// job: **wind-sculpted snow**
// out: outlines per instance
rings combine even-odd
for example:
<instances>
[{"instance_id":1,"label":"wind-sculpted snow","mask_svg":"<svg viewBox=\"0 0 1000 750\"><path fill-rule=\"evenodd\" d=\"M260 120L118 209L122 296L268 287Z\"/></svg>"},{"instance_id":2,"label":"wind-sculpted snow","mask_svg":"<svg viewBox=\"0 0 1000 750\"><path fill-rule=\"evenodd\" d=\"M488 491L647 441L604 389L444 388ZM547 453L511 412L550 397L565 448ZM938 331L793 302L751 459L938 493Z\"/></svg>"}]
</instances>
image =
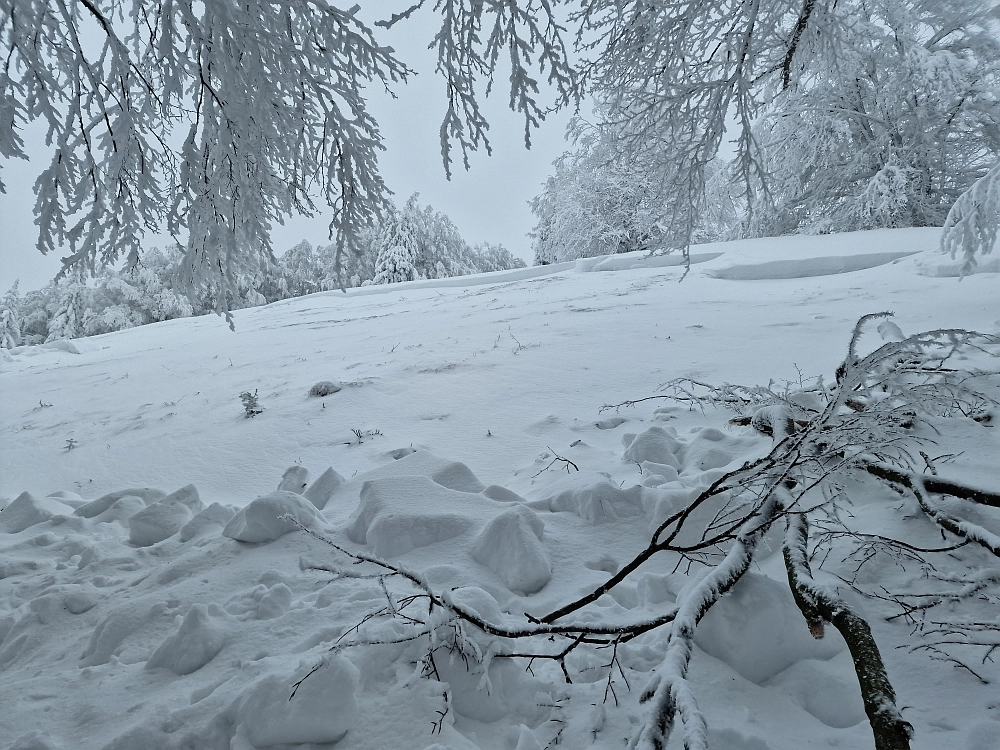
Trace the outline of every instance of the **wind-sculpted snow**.
<instances>
[{"instance_id":1,"label":"wind-sculpted snow","mask_svg":"<svg viewBox=\"0 0 1000 750\"><path fill-rule=\"evenodd\" d=\"M14 534L50 519L57 514L68 515L74 511L71 507L50 497L38 498L28 492L24 492L5 508L0 516L0 532Z\"/></svg>"},{"instance_id":2,"label":"wind-sculpted snow","mask_svg":"<svg viewBox=\"0 0 1000 750\"><path fill-rule=\"evenodd\" d=\"M810 636L806 622L796 606L788 589L772 579L749 572L733 588L731 592L707 613L696 631L695 642L706 653L727 663L747 680L760 684L804 659L829 659L844 651L846 645L836 630L819 641Z\"/></svg>"},{"instance_id":3,"label":"wind-sculpted snow","mask_svg":"<svg viewBox=\"0 0 1000 750\"><path fill-rule=\"evenodd\" d=\"M297 524L315 527L323 527L324 521L314 506L299 494L287 491L278 490L256 499L235 514L222 531L223 535L241 542L256 543L270 542L298 529Z\"/></svg>"},{"instance_id":4,"label":"wind-sculpted snow","mask_svg":"<svg viewBox=\"0 0 1000 750\"><path fill-rule=\"evenodd\" d=\"M477 537L471 551L472 558L494 572L511 591L526 594L533 594L542 589L551 577L551 565L541 541L543 537L544 522L526 505L515 505L493 518L483 529Z\"/></svg>"},{"instance_id":5,"label":"wind-sculpted snow","mask_svg":"<svg viewBox=\"0 0 1000 750\"><path fill-rule=\"evenodd\" d=\"M794 279L842 274L878 267L915 254L915 252L886 252L841 256L817 257L805 259L772 261L751 265L733 265L709 272L716 278L730 280Z\"/></svg>"}]
</instances>

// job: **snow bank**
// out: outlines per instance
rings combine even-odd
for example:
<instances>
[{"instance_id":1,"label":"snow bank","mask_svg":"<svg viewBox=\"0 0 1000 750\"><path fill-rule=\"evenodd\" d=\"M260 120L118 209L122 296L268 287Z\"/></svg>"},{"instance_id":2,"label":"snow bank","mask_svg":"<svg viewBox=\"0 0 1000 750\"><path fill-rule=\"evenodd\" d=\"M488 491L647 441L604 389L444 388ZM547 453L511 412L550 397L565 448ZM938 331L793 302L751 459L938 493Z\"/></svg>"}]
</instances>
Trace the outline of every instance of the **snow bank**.
<instances>
[{"instance_id":1,"label":"snow bank","mask_svg":"<svg viewBox=\"0 0 1000 750\"><path fill-rule=\"evenodd\" d=\"M869 253L843 256L830 256L780 260L745 265L737 264L707 272L712 276L719 279L734 280L753 280L794 279L841 274L874 268L917 253L916 251L902 252Z\"/></svg>"}]
</instances>

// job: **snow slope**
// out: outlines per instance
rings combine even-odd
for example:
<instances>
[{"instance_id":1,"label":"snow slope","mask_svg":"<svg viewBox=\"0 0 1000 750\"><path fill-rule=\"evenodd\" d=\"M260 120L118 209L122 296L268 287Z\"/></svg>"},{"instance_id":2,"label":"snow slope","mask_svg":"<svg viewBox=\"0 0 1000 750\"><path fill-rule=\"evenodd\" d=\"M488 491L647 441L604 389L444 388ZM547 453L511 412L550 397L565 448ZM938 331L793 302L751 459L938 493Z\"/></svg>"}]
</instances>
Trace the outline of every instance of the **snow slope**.
<instances>
[{"instance_id":1,"label":"snow slope","mask_svg":"<svg viewBox=\"0 0 1000 750\"><path fill-rule=\"evenodd\" d=\"M574 652L574 684L566 686L557 668L496 659L486 681L456 660L438 657L435 680L415 675L418 650L404 645L328 649L387 600L378 582L310 570L310 563L331 563L333 552L279 517L287 513L349 547L399 559L488 619L546 612L600 584L646 543L650 525L734 463L762 454L771 442L747 428L726 427L727 412L693 412L655 402L604 413L600 406L649 395L671 377L752 384L831 373L844 356L852 324L863 313L889 309L904 332L956 326L1000 334L1000 277L988 271L957 281L936 251L937 230L897 230L716 244L694 248L690 273L666 259L624 256L472 277L325 293L237 312L235 334L215 317L171 321L109 335L4 353L0 384L0 707L0 748L234 748L337 744L337 748L542 748L558 737L566 747L621 747L643 714L637 695L662 657L665 634L651 633L622 648L623 679L606 701L606 654ZM711 728L711 748L743 750L870 746L871 738L844 643L835 632L813 641L787 591L779 556L771 556L713 610L700 628L692 673ZM914 748L1000 748L1000 708L995 691L962 671L892 647L906 642L907 624L875 622L906 717L917 729ZM654 615L677 596L685 578L650 563L588 609L585 616L618 622ZM968 421L948 437L965 451L952 466L983 485L996 487L997 432ZM878 502L858 506L875 527L896 523ZM247 420L238 395L255 390L264 412ZM306 395L311 385L328 379L343 388L323 398ZM288 699L295 685L323 659L325 664ZM335 469L314 490L304 490L329 467ZM384 637L393 622L373 626Z\"/></svg>"}]
</instances>

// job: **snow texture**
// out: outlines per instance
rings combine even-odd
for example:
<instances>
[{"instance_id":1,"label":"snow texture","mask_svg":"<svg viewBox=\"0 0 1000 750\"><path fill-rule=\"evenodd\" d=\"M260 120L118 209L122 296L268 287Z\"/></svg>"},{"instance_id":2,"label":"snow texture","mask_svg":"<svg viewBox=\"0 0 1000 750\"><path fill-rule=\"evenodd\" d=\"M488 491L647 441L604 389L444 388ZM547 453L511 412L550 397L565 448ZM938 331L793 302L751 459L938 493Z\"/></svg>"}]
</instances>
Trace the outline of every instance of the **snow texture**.
<instances>
[{"instance_id":1,"label":"snow texture","mask_svg":"<svg viewBox=\"0 0 1000 750\"><path fill-rule=\"evenodd\" d=\"M522 625L604 584L648 544L651 529L686 505L726 470L770 451L773 439L727 422L733 413L656 400L608 414L605 403L657 394L656 385L681 376L712 383L782 383L834 372L859 309L893 309L902 332L956 325L998 333L995 273L971 273L960 283L920 271L942 261L934 228L716 243L693 252L723 254L694 266L680 285L681 267L643 265L641 254L620 260L636 268L590 273L603 259L476 276L326 292L235 313L236 333L213 317L173 320L85 339L5 350L0 381L0 524L10 524L22 507L38 522L0 539L0 750L253 750L266 747L350 750L537 750L537 746L610 750L633 738L655 702L638 703L651 678L682 677L677 706L705 715L710 750L785 750L872 747L849 654L833 627L815 641L789 595L777 537L764 536L746 579L718 601L695 629L689 651L673 640L671 624L618 644L614 672L611 651L583 644L565 660L572 685L553 660L501 657L506 650L557 651L569 644L560 636L516 642L463 624L459 654L453 617L438 606L434 670L424 666L430 639L348 647L353 640L392 641L413 633L403 615L427 616L426 600L415 599L395 617L385 613L417 591L399 578L383 579L280 518L290 513L345 550L385 553L456 605L496 625ZM998 745L995 690L1000 668L977 653L968 663L992 683L910 650L911 629L888 603L854 596L831 572L851 579L860 560L843 561L839 547L813 572L867 617L914 735L912 750L994 750ZM659 553L603 596L560 622L615 624L646 621L685 605L675 632L684 635L696 608L720 582L672 553ZM917 566L880 552L857 571L856 585L870 590L958 592L957 610L982 604L976 621L994 620L996 559L978 543L934 555L932 581ZM996 489L997 429L960 416L928 429L941 475ZM927 548L951 546L914 503L860 481L845 488L856 527ZM712 270L774 263L756 275L787 276L786 261L915 251L893 264L819 277L722 281ZM930 496L933 508L976 522L967 529L988 543L1000 532L997 509ZM172 507L178 518L150 535L173 534L142 548L129 540L142 521ZM270 492L292 464L312 471L313 481L296 492ZM245 421L235 394L257 388L268 409ZM304 394L322 378L344 387L326 406ZM521 574L543 572L548 581L533 595L511 583ZM191 482L204 509L164 493ZM897 334L870 330L860 348ZM350 428L380 433L357 443ZM578 465L551 464L554 452Z\"/></svg>"}]
</instances>

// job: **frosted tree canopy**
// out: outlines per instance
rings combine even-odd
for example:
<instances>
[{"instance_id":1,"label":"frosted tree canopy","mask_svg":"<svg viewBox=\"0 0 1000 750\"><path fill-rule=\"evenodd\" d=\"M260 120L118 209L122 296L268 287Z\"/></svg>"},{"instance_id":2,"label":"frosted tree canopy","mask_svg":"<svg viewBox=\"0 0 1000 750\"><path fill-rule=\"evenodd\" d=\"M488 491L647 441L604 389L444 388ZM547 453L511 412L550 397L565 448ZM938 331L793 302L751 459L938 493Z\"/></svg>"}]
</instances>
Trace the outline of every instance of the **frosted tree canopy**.
<instances>
[{"instance_id":1,"label":"frosted tree canopy","mask_svg":"<svg viewBox=\"0 0 1000 750\"><path fill-rule=\"evenodd\" d=\"M736 177L750 189L767 190L768 167L753 127L764 103L785 93L801 107L801 92L826 84L820 74L855 64L864 29L905 16L928 51L950 44L957 68L995 49L994 10L979 0L752 0L651 0L640 3L598 0L426 0L375 11L389 16L369 23L359 5L350 8L320 0L225 2L221 0L1 0L0 10L0 155L26 159L21 133L30 121L44 122L52 157L35 182L39 250L69 249L65 266L88 269L123 258L135 263L146 231L167 229L186 248L180 280L190 289L213 293L218 311L227 311L240 276L259 272L273 259L269 233L274 223L291 214L327 214L338 255L358 250L359 236L387 209L389 192L378 170L378 153L384 148L379 126L366 105L366 92L404 84L412 71L382 39L382 32L419 14L434 14L437 31L428 44L438 53L436 71L447 83L439 143L445 170L477 148L490 149L481 99L503 78L510 107L524 118L526 142L550 107L575 106L589 93L600 94L615 136L611 158L651 164L647 182L657 200L655 223L669 246L687 249L703 202L706 167L718 152L729 116L738 120ZM959 200L947 246L969 258L991 249L990 212L996 210L996 190L980 182L976 199ZM984 85L995 92L995 71L987 71Z\"/></svg>"}]
</instances>

